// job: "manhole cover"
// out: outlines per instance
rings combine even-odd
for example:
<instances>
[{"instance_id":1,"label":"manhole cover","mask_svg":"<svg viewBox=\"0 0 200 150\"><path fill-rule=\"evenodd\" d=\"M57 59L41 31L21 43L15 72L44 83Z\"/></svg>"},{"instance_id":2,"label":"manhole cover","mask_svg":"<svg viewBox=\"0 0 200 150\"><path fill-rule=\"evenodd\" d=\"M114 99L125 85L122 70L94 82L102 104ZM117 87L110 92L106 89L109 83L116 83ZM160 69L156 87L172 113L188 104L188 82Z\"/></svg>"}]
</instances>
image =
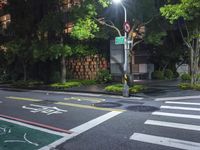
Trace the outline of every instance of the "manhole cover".
<instances>
[{"instance_id":1,"label":"manhole cover","mask_svg":"<svg viewBox=\"0 0 200 150\"><path fill-rule=\"evenodd\" d=\"M121 103L130 104L141 105L145 103L141 102L138 102L126 100L121 100L117 102Z\"/></svg>"},{"instance_id":2,"label":"manhole cover","mask_svg":"<svg viewBox=\"0 0 200 150\"><path fill-rule=\"evenodd\" d=\"M98 107L111 108L123 106L121 105L123 104L111 102L100 102L102 103L97 103L93 104L93 106Z\"/></svg>"},{"instance_id":3,"label":"manhole cover","mask_svg":"<svg viewBox=\"0 0 200 150\"><path fill-rule=\"evenodd\" d=\"M131 106L127 107L127 110L138 112L153 112L159 110L159 108L152 106L145 106L141 105L137 105L135 106Z\"/></svg>"}]
</instances>

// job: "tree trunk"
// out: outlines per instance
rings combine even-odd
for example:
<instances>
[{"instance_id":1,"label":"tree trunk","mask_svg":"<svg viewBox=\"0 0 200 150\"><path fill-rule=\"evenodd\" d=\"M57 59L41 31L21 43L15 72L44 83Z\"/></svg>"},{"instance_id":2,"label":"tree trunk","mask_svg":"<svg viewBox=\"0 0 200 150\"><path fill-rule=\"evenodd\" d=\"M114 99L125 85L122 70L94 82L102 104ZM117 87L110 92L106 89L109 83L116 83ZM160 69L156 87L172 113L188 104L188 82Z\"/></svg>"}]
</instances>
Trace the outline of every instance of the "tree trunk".
<instances>
[{"instance_id":1,"label":"tree trunk","mask_svg":"<svg viewBox=\"0 0 200 150\"><path fill-rule=\"evenodd\" d=\"M199 67L199 63L200 47L200 38L196 38L195 40L194 38L192 45L193 49L191 49L191 85L197 84L198 82ZM194 34L195 35L199 34L199 31L197 27Z\"/></svg>"},{"instance_id":2,"label":"tree trunk","mask_svg":"<svg viewBox=\"0 0 200 150\"><path fill-rule=\"evenodd\" d=\"M26 65L25 63L21 64L23 65L23 73L24 75L23 80L26 81L27 80L27 76Z\"/></svg>"},{"instance_id":3,"label":"tree trunk","mask_svg":"<svg viewBox=\"0 0 200 150\"><path fill-rule=\"evenodd\" d=\"M66 61L64 56L62 56L61 59L61 82L64 83L66 82Z\"/></svg>"}]
</instances>

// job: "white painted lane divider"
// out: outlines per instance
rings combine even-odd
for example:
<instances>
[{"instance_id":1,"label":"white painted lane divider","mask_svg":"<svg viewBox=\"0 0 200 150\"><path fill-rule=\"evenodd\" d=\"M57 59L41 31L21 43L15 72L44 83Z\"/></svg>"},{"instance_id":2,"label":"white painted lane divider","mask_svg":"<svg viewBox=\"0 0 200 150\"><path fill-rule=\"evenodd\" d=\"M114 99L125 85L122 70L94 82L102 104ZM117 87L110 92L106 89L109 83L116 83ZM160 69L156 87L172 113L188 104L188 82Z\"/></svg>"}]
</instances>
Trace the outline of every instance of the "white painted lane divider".
<instances>
[{"instance_id":1,"label":"white painted lane divider","mask_svg":"<svg viewBox=\"0 0 200 150\"><path fill-rule=\"evenodd\" d=\"M74 132L73 133L68 135L63 138L52 143L38 150L48 150L52 148L54 148L59 145L76 136L77 136L82 133L87 131L92 128L93 128L98 125L118 115L122 113L123 112L119 112L113 111L94 119L83 124L68 131Z\"/></svg>"},{"instance_id":2,"label":"white painted lane divider","mask_svg":"<svg viewBox=\"0 0 200 150\"><path fill-rule=\"evenodd\" d=\"M200 95L196 96L190 96L176 97L170 97L160 98L156 98L155 101L161 101L174 100L179 100L192 99L200 99Z\"/></svg>"},{"instance_id":3,"label":"white painted lane divider","mask_svg":"<svg viewBox=\"0 0 200 150\"><path fill-rule=\"evenodd\" d=\"M159 108L164 109L168 109L181 110L187 110L196 111L200 111L200 108L184 107L170 106L162 106Z\"/></svg>"},{"instance_id":4,"label":"white painted lane divider","mask_svg":"<svg viewBox=\"0 0 200 150\"><path fill-rule=\"evenodd\" d=\"M143 124L152 125L166 127L176 128L181 129L189 130L200 131L200 126L187 124L176 123L170 122L161 121L153 120L148 120Z\"/></svg>"},{"instance_id":5,"label":"white painted lane divider","mask_svg":"<svg viewBox=\"0 0 200 150\"><path fill-rule=\"evenodd\" d=\"M169 101L164 102L167 104L175 104L188 105L196 105L200 106L200 103L196 103L186 102L179 102Z\"/></svg>"},{"instance_id":6,"label":"white painted lane divider","mask_svg":"<svg viewBox=\"0 0 200 150\"><path fill-rule=\"evenodd\" d=\"M200 150L200 143L188 141L175 139L171 138L164 137L151 135L143 134L139 133L135 133L129 138L132 140L143 142L154 144L165 146L176 148L182 149L185 150Z\"/></svg>"},{"instance_id":7,"label":"white painted lane divider","mask_svg":"<svg viewBox=\"0 0 200 150\"><path fill-rule=\"evenodd\" d=\"M183 114L173 113L159 112L153 112L152 115L163 116L174 117L183 118L196 119L200 119L200 115L195 115Z\"/></svg>"}]
</instances>

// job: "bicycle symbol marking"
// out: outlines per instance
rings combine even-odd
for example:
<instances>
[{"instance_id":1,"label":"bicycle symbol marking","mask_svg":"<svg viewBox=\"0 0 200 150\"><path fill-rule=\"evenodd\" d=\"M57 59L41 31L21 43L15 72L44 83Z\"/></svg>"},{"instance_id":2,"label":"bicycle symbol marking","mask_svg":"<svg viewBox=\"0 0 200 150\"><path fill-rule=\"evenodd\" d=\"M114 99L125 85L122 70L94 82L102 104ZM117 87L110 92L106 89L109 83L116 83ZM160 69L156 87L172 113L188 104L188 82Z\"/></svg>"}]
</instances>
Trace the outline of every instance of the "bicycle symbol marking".
<instances>
[{"instance_id":1,"label":"bicycle symbol marking","mask_svg":"<svg viewBox=\"0 0 200 150\"><path fill-rule=\"evenodd\" d=\"M67 110L63 110L56 107L51 107L39 105L31 104L29 105L33 107L23 106L21 107L24 109L32 110L29 112L35 113L39 113L37 112L43 113L48 115L57 114L62 114L64 112L69 112Z\"/></svg>"}]
</instances>

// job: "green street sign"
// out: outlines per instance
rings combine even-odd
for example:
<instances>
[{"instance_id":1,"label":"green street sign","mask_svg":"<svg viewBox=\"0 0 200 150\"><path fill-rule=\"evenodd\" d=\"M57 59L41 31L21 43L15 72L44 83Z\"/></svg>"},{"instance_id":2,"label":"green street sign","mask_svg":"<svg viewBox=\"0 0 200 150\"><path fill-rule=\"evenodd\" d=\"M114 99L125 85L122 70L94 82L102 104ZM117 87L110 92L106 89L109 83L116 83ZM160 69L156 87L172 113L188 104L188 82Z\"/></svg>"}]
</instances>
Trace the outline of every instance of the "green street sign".
<instances>
[{"instance_id":1,"label":"green street sign","mask_svg":"<svg viewBox=\"0 0 200 150\"><path fill-rule=\"evenodd\" d=\"M121 37L115 37L115 44L117 45L124 44L124 36L119 36Z\"/></svg>"}]
</instances>

